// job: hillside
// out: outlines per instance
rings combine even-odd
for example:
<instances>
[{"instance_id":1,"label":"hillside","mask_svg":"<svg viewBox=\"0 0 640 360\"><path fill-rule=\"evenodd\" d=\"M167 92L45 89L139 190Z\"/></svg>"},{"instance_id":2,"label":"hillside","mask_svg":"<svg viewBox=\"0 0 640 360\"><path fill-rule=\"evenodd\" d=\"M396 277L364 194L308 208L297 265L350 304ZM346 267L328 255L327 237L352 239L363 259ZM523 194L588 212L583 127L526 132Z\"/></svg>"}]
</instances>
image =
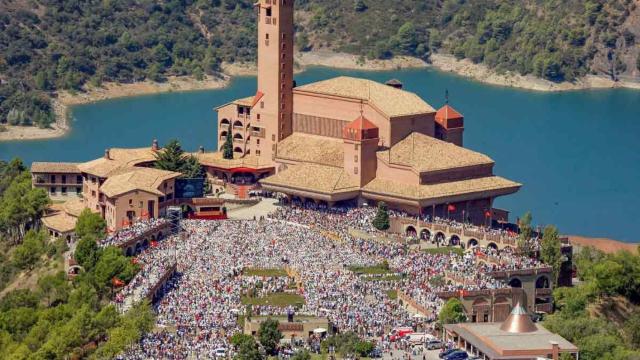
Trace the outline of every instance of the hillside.
<instances>
[{"instance_id":1,"label":"hillside","mask_svg":"<svg viewBox=\"0 0 640 360\"><path fill-rule=\"evenodd\" d=\"M65 0L5 0L0 2L0 124L48 126L54 121L50 100L59 90L81 91L86 82L96 86L104 82L130 83L144 80L163 81L169 76L192 76L197 79L218 73L220 62L245 62L255 60L255 16L251 0L90 0L81 2ZM296 18L298 50L332 50L360 55L364 58L382 59L400 55L413 56L428 60L432 53L446 53L487 65L499 73L507 71L533 75L557 82L574 80L588 74L603 75L615 80L640 81L640 6L634 0L473 0L402 0L390 2L375 0L298 0Z\"/></svg>"}]
</instances>

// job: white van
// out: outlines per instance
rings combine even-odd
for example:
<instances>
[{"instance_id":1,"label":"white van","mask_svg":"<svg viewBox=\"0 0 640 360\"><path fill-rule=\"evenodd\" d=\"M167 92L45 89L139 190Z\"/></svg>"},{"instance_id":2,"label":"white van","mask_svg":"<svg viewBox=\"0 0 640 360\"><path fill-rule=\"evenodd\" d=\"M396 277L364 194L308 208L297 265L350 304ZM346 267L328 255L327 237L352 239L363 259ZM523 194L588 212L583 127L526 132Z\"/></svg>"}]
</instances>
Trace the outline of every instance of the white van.
<instances>
[{"instance_id":1,"label":"white van","mask_svg":"<svg viewBox=\"0 0 640 360\"><path fill-rule=\"evenodd\" d=\"M414 332L416 333L411 333L406 336L406 338L410 344L423 344L427 341L434 337L433 336L429 334L422 332Z\"/></svg>"},{"instance_id":2,"label":"white van","mask_svg":"<svg viewBox=\"0 0 640 360\"><path fill-rule=\"evenodd\" d=\"M224 348L216 348L214 352L216 358L226 358L226 349Z\"/></svg>"}]
</instances>

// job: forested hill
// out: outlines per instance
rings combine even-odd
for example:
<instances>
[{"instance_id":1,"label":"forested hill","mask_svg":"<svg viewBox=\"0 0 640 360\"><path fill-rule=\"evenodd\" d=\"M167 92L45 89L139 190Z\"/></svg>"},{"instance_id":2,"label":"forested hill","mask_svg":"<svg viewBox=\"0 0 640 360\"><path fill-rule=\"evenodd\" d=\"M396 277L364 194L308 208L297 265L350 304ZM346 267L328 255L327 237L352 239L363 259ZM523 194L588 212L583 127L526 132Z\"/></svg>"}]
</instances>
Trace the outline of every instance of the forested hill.
<instances>
[{"instance_id":1,"label":"forested hill","mask_svg":"<svg viewBox=\"0 0 640 360\"><path fill-rule=\"evenodd\" d=\"M251 0L0 0L0 131L2 123L47 126L53 121L49 97L60 89L79 90L86 83L97 85L104 81L130 82L148 79L159 81L170 75L191 75L197 78L216 73L221 62L252 61L255 57L255 16ZM371 58L387 58L396 55L410 55L428 59L433 52L451 53L458 57L484 63L498 71L509 70L557 81L572 80L589 73L605 75L614 78L640 79L640 5L634 0L297 0L296 7L297 46L300 50L329 49L357 54Z\"/></svg>"}]
</instances>

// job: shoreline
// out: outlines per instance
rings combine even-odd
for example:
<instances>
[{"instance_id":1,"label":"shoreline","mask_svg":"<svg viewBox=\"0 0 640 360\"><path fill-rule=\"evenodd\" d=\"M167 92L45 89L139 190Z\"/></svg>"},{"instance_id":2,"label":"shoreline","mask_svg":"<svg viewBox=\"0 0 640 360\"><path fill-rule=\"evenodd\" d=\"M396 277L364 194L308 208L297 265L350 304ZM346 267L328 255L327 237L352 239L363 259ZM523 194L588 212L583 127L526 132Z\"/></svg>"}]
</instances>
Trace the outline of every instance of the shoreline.
<instances>
[{"instance_id":1,"label":"shoreline","mask_svg":"<svg viewBox=\"0 0 640 360\"><path fill-rule=\"evenodd\" d=\"M593 247L606 253L611 254L623 250L635 253L640 250L640 243L635 243L625 242L608 238L591 237L576 235L565 235L569 238L569 242L574 246L574 251L584 247Z\"/></svg>"},{"instance_id":2,"label":"shoreline","mask_svg":"<svg viewBox=\"0 0 640 360\"><path fill-rule=\"evenodd\" d=\"M49 139L63 137L71 130L69 116L71 115L69 111L70 106L92 103L105 100L171 92L180 92L215 89L225 88L230 80L230 76L224 75L220 78L208 76L203 80L199 80L189 77L168 77L166 82L159 83L148 81L138 82L129 84L105 83L98 87L85 87L84 92L72 93L65 91L59 92L58 97L52 99L52 106L55 117L55 121L50 128L44 129L33 126L4 126L8 131L0 132L0 142L9 141L36 140Z\"/></svg>"},{"instance_id":3,"label":"shoreline","mask_svg":"<svg viewBox=\"0 0 640 360\"><path fill-rule=\"evenodd\" d=\"M474 64L469 59L457 60L453 55L439 54L432 54L429 63L415 57L401 56L383 60L369 60L361 56L324 50L320 51L298 52L294 55L295 73L304 72L308 67L321 66L338 69L373 71L387 71L405 69L433 68L439 71L451 73L486 84L529 90L549 92L594 89L621 88L640 89L640 82L616 82L601 76L589 75L573 83L566 82L556 83L529 75L524 76L511 73L499 74L482 64ZM202 81L189 77L169 77L162 83L147 81L128 84L105 83L98 87L85 86L84 92L72 93L63 91L58 94L58 98L51 99L56 120L50 129L42 129L31 126L3 126L7 131L0 132L0 142L7 141L33 140L63 137L71 130L69 122L69 106L90 103L110 99L170 92L178 92L226 88L233 76L254 76L258 73L256 63L222 63L222 74L219 78L208 76Z\"/></svg>"}]
</instances>

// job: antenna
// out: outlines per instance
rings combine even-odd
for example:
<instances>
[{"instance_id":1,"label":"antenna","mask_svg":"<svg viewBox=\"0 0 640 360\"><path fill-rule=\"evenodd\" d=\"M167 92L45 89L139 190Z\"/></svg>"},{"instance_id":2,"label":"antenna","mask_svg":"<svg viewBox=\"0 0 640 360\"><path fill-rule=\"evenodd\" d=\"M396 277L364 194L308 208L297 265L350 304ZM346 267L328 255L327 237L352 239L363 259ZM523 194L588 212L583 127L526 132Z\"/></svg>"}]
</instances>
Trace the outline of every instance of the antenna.
<instances>
[{"instance_id":1,"label":"antenna","mask_svg":"<svg viewBox=\"0 0 640 360\"><path fill-rule=\"evenodd\" d=\"M360 102L360 116L363 117L365 116L363 116L364 110L364 100L361 99Z\"/></svg>"},{"instance_id":2,"label":"antenna","mask_svg":"<svg viewBox=\"0 0 640 360\"><path fill-rule=\"evenodd\" d=\"M449 93L448 89L445 89L445 104L449 104Z\"/></svg>"}]
</instances>

